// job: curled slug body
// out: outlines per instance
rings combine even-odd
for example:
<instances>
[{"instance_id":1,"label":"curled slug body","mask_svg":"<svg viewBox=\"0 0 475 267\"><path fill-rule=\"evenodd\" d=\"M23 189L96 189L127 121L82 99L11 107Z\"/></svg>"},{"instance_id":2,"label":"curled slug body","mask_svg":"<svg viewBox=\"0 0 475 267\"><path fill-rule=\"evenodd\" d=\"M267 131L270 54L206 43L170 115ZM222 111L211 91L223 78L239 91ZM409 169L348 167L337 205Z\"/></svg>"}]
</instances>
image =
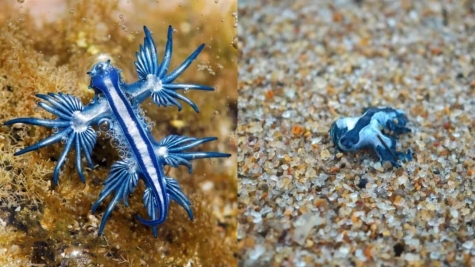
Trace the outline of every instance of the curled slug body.
<instances>
[{"instance_id":1,"label":"curled slug body","mask_svg":"<svg viewBox=\"0 0 475 267\"><path fill-rule=\"evenodd\" d=\"M387 106L382 108L366 108L363 115L359 117L344 117L339 119L333 123L330 129L330 135L334 144L339 150L348 152L359 150L365 148L372 148L378 156L381 162L388 161L395 167L400 167L399 160L407 161L412 159L412 151L409 150L405 153L396 151L397 138L402 134L412 132L406 125L408 120L405 114L402 110L394 109ZM384 129L390 133L384 133Z\"/></svg>"},{"instance_id":2,"label":"curled slug body","mask_svg":"<svg viewBox=\"0 0 475 267\"><path fill-rule=\"evenodd\" d=\"M98 199L92 206L93 214L108 195L114 194L103 215L98 234L102 234L106 223L116 204L121 200L128 207L128 197L134 190L141 178L144 182L146 187L142 198L150 220L138 216L137 219L144 224L152 227L153 234L157 238L157 226L166 221L170 200L174 201L185 209L190 219L194 220L190 202L175 179L165 176L164 165L173 167L186 166L191 174L192 168L191 160L203 158L216 158L229 157L231 154L215 152L192 152L186 151L204 143L216 140L215 137L198 138L174 135L170 135L159 141L155 140L150 131L152 127L143 115L140 104L149 97L158 106L177 106L179 111L183 108L178 99L188 104L198 113L198 108L191 100L176 92L180 90L191 90L213 91L212 87L202 85L174 83L175 79L184 72L203 49L204 45L199 46L179 67L167 74L171 59L173 30L170 25L163 61L159 64L155 45L149 30L144 26L145 36L144 43L136 54L137 58L135 65L140 80L130 84L125 83L120 77L120 70L111 65L110 61L96 63L88 73L91 78L90 88L95 91L95 98L88 104L84 106L78 98L67 94L58 93L38 94L37 96L47 102L40 102L39 106L57 117L53 120L34 118L18 118L5 122L5 126L20 123L43 126L57 129L56 133L33 145L17 152L15 156L36 150L63 140L65 145L54 170L53 181L57 186L60 171L70 151L74 148L76 152L75 166L82 181L86 182L82 170L82 154L85 158L90 168L94 167L91 157L98 136L92 126L107 126L107 131L112 137L121 159L113 164Z\"/></svg>"}]
</instances>

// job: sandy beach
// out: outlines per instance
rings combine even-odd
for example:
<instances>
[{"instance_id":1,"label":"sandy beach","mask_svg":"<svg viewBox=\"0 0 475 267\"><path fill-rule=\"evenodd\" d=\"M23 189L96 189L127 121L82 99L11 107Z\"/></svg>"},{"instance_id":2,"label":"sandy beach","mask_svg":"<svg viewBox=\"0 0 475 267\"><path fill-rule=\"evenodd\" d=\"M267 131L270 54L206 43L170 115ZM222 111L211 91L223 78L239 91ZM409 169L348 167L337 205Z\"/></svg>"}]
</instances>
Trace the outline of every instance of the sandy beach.
<instances>
[{"instance_id":1,"label":"sandy beach","mask_svg":"<svg viewBox=\"0 0 475 267\"><path fill-rule=\"evenodd\" d=\"M384 3L377 1L300 1L244 1L239 4L239 46L240 50L238 94L238 180L239 202L238 250L241 266L471 266L475 264L474 208L475 146L473 135L475 124L475 77L474 73L475 29L475 6L473 1L396 1ZM340 117L361 115L363 107L388 106L406 111L412 133L400 136L397 151L413 149L414 160L396 168L380 163L372 150L338 154L328 134L331 123Z\"/></svg>"},{"instance_id":2,"label":"sandy beach","mask_svg":"<svg viewBox=\"0 0 475 267\"><path fill-rule=\"evenodd\" d=\"M0 266L231 266L237 265L237 216L236 139L234 132L237 122L237 50L233 42L237 33L236 17L237 5L235 0L208 1L61 1L18 0L14 1L0 1L0 101L0 222ZM194 220L190 220L186 211L176 203L171 202L166 222L159 226L157 239L153 236L151 228L137 221L137 215L148 218L143 202L145 184L139 180L133 194L125 194L111 213L102 235L98 236L99 226L112 198L108 196L92 215L91 208L98 198L113 164L119 159L120 153L115 149L109 133L94 125L98 137L91 155L94 170L81 161L86 182L81 182L75 167L76 158L74 150L69 153L60 173L58 187L52 184L53 172L63 150L66 140L20 156L14 156L15 152L34 144L62 130L17 123L10 126L2 125L8 120L20 117L54 119L58 118L36 106L40 100L35 94L60 93L74 95L85 106L95 98L95 92L87 87L92 83L87 73L96 62L109 60L122 71L121 76L126 83L138 81L138 72L135 67L136 55L144 41L144 25L149 29L156 46L159 63L163 60L169 24L173 29L173 51L168 74L175 69L204 42L205 46L194 62L175 81L179 83L201 84L213 87L215 91L178 90L197 105L199 113L182 101L183 108L158 106L149 100L141 106L149 121L150 130L156 140L163 140L166 136L175 135L203 138L215 136L219 139L201 146L194 151L214 151L232 154L229 158L192 160L193 173L185 167L173 168L165 167L165 175L175 178L191 204ZM123 204L127 196L129 207Z\"/></svg>"}]
</instances>

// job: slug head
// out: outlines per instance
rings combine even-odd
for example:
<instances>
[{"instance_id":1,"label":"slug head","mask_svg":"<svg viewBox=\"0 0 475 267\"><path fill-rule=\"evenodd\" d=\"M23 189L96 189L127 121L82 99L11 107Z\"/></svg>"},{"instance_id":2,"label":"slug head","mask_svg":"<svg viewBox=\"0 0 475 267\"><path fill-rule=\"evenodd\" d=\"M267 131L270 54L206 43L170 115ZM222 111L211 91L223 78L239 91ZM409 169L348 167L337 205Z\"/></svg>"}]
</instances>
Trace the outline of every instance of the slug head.
<instances>
[{"instance_id":1,"label":"slug head","mask_svg":"<svg viewBox=\"0 0 475 267\"><path fill-rule=\"evenodd\" d=\"M359 140L359 136L354 134L353 131L349 131L343 135L339 141L338 145L342 150L347 151L351 151L356 150L356 145L358 144Z\"/></svg>"},{"instance_id":2,"label":"slug head","mask_svg":"<svg viewBox=\"0 0 475 267\"><path fill-rule=\"evenodd\" d=\"M346 127L341 127L339 120L337 120L331 125L329 133L334 145L339 149L340 149L339 145L339 141L344 134L346 133L348 128Z\"/></svg>"},{"instance_id":3,"label":"slug head","mask_svg":"<svg viewBox=\"0 0 475 267\"><path fill-rule=\"evenodd\" d=\"M109 87L109 83L116 84L120 81L120 70L116 68L110 64L110 59L105 62L101 62L97 63L92 67L91 71L87 72L91 77L91 80L89 88L93 88L94 89L102 92L106 91Z\"/></svg>"}]
</instances>

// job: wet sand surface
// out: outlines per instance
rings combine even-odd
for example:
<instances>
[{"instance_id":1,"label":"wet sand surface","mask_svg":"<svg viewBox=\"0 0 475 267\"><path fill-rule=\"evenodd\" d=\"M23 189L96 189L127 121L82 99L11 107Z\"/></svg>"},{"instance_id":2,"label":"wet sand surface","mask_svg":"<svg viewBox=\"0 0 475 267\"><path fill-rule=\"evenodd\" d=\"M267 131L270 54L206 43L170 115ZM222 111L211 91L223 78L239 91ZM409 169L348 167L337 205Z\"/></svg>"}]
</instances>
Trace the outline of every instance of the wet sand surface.
<instances>
[{"instance_id":1,"label":"wet sand surface","mask_svg":"<svg viewBox=\"0 0 475 267\"><path fill-rule=\"evenodd\" d=\"M475 264L474 210L475 144L473 137L475 122L474 88L475 8L473 1L396 1L385 4L375 1L277 1L241 2L239 9L240 59L239 63L238 144L239 213L238 244L240 263L244 266L468 266ZM341 116L359 116L363 108L371 106L389 106L406 111L412 133L401 135L397 150L413 149L415 159L398 169L380 163L371 151L338 154L328 135L329 126Z\"/></svg>"}]
</instances>

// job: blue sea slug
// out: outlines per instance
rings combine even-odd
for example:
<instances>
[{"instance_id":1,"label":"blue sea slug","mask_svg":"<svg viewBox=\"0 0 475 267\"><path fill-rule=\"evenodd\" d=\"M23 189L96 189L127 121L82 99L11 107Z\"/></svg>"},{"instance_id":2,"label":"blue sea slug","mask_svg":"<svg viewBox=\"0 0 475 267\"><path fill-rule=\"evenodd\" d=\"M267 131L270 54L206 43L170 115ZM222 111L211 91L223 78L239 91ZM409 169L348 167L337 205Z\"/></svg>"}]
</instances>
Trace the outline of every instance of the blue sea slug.
<instances>
[{"instance_id":1,"label":"blue sea slug","mask_svg":"<svg viewBox=\"0 0 475 267\"><path fill-rule=\"evenodd\" d=\"M402 134L412 132L406 125L408 121L407 117L403 111L398 109L394 109L389 107L381 107L379 108L366 108L363 115L358 117L344 117L339 119L332 124L330 130L330 135L333 142L339 151L343 151L347 152L359 150L365 148L372 148L379 157L380 162L389 161L394 167L400 167L399 160L406 161L412 160L412 151L409 150L405 153L396 151L396 145L398 137Z\"/></svg>"},{"instance_id":2,"label":"blue sea slug","mask_svg":"<svg viewBox=\"0 0 475 267\"><path fill-rule=\"evenodd\" d=\"M139 105L149 97L158 106L177 106L179 111L183 108L179 100L187 103L198 113L198 107L191 100L176 91L181 90L191 90L214 91L212 87L203 85L174 83L175 79L187 69L200 53L204 45L199 46L181 65L169 73L173 41L173 30L171 25L168 30L166 47L162 62L159 63L155 45L149 30L144 26L145 36L144 43L136 54L135 65L139 80L129 84L122 80L119 69L113 66L110 61L96 63L88 73L90 77L90 89L95 91L95 98L86 106L76 97L68 94L58 93L38 94L37 96L44 101L37 105L57 117L56 119L27 118L18 118L5 122L6 125L22 123L47 127L55 129L55 133L33 145L16 152L16 156L45 147L61 141L65 144L54 169L53 182L57 185L61 168L71 150L75 149L75 166L81 181L85 182L82 167L82 154L90 168L94 167L91 157L98 136L93 126L104 126L112 137L121 159L113 164L99 197L92 207L93 214L102 201L109 195L113 196L103 215L98 234L102 234L106 223L116 204L121 200L128 207L128 197L135 189L140 179L144 181L146 188L143 195L143 201L150 219L137 217L140 222L151 227L155 238L157 234L157 226L166 221L170 200L174 201L183 207L192 221L193 217L189 199L185 196L176 180L165 175L164 170L165 164L174 167L185 165L191 174L192 168L191 160L205 158L216 158L229 157L231 154L215 152L194 152L186 151L204 143L216 140L215 137L200 138L174 135L170 135L159 141L154 140L149 125Z\"/></svg>"}]
</instances>

